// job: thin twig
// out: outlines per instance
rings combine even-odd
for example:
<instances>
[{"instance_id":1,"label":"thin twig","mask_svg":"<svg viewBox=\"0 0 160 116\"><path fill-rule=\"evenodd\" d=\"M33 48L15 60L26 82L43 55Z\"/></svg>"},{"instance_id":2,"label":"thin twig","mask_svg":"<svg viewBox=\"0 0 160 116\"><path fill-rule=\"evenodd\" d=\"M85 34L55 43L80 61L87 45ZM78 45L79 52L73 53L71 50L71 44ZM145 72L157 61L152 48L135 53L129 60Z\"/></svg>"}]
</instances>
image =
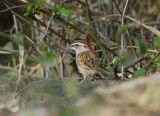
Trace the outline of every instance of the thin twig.
<instances>
[{"instance_id":1,"label":"thin twig","mask_svg":"<svg viewBox=\"0 0 160 116\"><path fill-rule=\"evenodd\" d=\"M29 5L22 5L20 6L15 6L8 8L4 10L1 10L0 13L3 13L10 10L18 8L25 7Z\"/></svg>"},{"instance_id":2,"label":"thin twig","mask_svg":"<svg viewBox=\"0 0 160 116\"><path fill-rule=\"evenodd\" d=\"M23 80L21 78L22 68L23 62L24 58L23 60L24 54L24 49L23 45L18 45L20 54L19 57L19 65L18 76L16 88L14 97L15 96L16 96L16 92L18 91L18 87L20 83L20 80ZM17 16L13 15L14 26L16 31L16 34L18 34L18 27L16 17ZM14 98L13 98L11 102L10 107L14 104L15 100ZM9 7L9 6L5 4L7 7L8 9Z\"/></svg>"},{"instance_id":3,"label":"thin twig","mask_svg":"<svg viewBox=\"0 0 160 116\"><path fill-rule=\"evenodd\" d=\"M31 41L32 46L33 44L39 54L42 55L41 51L39 49L35 44L28 36L24 34L24 36L30 43Z\"/></svg>"},{"instance_id":4,"label":"thin twig","mask_svg":"<svg viewBox=\"0 0 160 116\"><path fill-rule=\"evenodd\" d=\"M52 28L49 27L50 32L51 31L63 40L69 43L71 43L70 40L69 40L65 38ZM47 25L38 19L33 16L31 16L29 17L36 21L41 25L47 28Z\"/></svg>"},{"instance_id":5,"label":"thin twig","mask_svg":"<svg viewBox=\"0 0 160 116\"><path fill-rule=\"evenodd\" d=\"M44 31L43 31L39 28L35 26L31 23L22 17L18 14L11 10L11 13L15 15L20 19L23 20L23 21L36 29L41 32L44 33ZM54 41L52 37L50 37L47 33L46 37L47 35L47 39L48 37L54 44L56 46L67 52L72 53L74 53L70 51L63 47L59 45Z\"/></svg>"},{"instance_id":6,"label":"thin twig","mask_svg":"<svg viewBox=\"0 0 160 116\"><path fill-rule=\"evenodd\" d=\"M147 29L154 33L156 32L157 32L157 30L154 32L155 28L153 30L152 28L154 27L148 26L146 24L138 22L139 21L129 16L125 15L125 19L126 18L136 23L136 24L134 29L135 34L136 33L140 33L139 29L140 28L136 27L137 26L140 26L138 25L143 26ZM119 14L113 14L109 15L102 17L99 18L94 20L94 21L91 22L94 23L98 21L103 21L101 20L106 21L106 18L110 20L111 18L112 17L117 16L121 17L123 15ZM154 38L151 34L145 33L144 32L144 36L147 38L153 39ZM114 21L117 22L119 24L121 23L118 21Z\"/></svg>"},{"instance_id":7,"label":"thin twig","mask_svg":"<svg viewBox=\"0 0 160 116\"><path fill-rule=\"evenodd\" d=\"M124 25L124 19L125 13L129 0L127 0L122 14L122 18L121 25ZM122 33L121 38L121 48L123 54L124 48L124 35ZM122 72L121 79L123 79L124 73L124 67L122 63L121 70L121 74Z\"/></svg>"},{"instance_id":8,"label":"thin twig","mask_svg":"<svg viewBox=\"0 0 160 116\"><path fill-rule=\"evenodd\" d=\"M146 54L145 56L143 56L134 60L129 64L125 67L124 66L124 70L125 70L130 67L135 66L135 65L143 60L144 60L148 57L147 56Z\"/></svg>"},{"instance_id":9,"label":"thin twig","mask_svg":"<svg viewBox=\"0 0 160 116\"><path fill-rule=\"evenodd\" d=\"M121 48L121 46L116 46L118 47L114 47L108 48L111 50L115 50ZM157 50L147 49L148 52L159 53ZM124 46L127 48L132 48L137 49L139 47L135 46ZM102 52L102 50L95 50L97 51L93 51L96 52Z\"/></svg>"},{"instance_id":10,"label":"thin twig","mask_svg":"<svg viewBox=\"0 0 160 116\"><path fill-rule=\"evenodd\" d=\"M147 25L139 21L138 20L127 15L124 15L124 17L134 22L135 24L135 26L142 26L153 33L158 36L160 36L160 31L157 29L153 27ZM114 15L110 15L110 17L113 16L121 16L121 14L112 14ZM148 35L144 34L144 35L153 39L153 38ZM97 20L99 20L98 18ZM136 29L138 29L137 27ZM108 17L108 16L107 15L107 17ZM101 18L100 17L100 19L101 19Z\"/></svg>"},{"instance_id":11,"label":"thin twig","mask_svg":"<svg viewBox=\"0 0 160 116\"><path fill-rule=\"evenodd\" d=\"M66 3L67 2L71 1L69 0L65 0L59 4L59 7Z\"/></svg>"},{"instance_id":12,"label":"thin twig","mask_svg":"<svg viewBox=\"0 0 160 116\"><path fill-rule=\"evenodd\" d=\"M18 72L19 71L15 68L10 67L8 66L4 66L0 64L0 69L3 70L10 70Z\"/></svg>"},{"instance_id":13,"label":"thin twig","mask_svg":"<svg viewBox=\"0 0 160 116\"><path fill-rule=\"evenodd\" d=\"M45 37L48 33L48 30L50 26L52 20L55 14L54 12L53 12L50 19L49 20L47 24L47 26L46 30L42 36L43 37L39 40L40 41L36 43L38 44L42 43L41 42Z\"/></svg>"},{"instance_id":14,"label":"thin twig","mask_svg":"<svg viewBox=\"0 0 160 116\"><path fill-rule=\"evenodd\" d=\"M160 54L160 53L159 53L155 55L143 68L145 69L152 64L155 60Z\"/></svg>"},{"instance_id":15,"label":"thin twig","mask_svg":"<svg viewBox=\"0 0 160 116\"><path fill-rule=\"evenodd\" d=\"M159 53L157 50L147 49L148 52ZM111 47L110 50L113 50L121 48L121 46L116 46L118 47ZM133 48L137 49L139 47L135 46L124 46L127 48Z\"/></svg>"},{"instance_id":16,"label":"thin twig","mask_svg":"<svg viewBox=\"0 0 160 116\"><path fill-rule=\"evenodd\" d=\"M2 51L0 51L0 54L14 54L12 52Z\"/></svg>"},{"instance_id":17,"label":"thin twig","mask_svg":"<svg viewBox=\"0 0 160 116\"><path fill-rule=\"evenodd\" d=\"M17 45L19 46L19 50L20 54L19 59L20 64L19 65L19 69L18 82L17 82L19 85L19 81L21 80L21 74L23 62L24 52L24 47L21 45ZM16 32L17 34L18 32L18 27L15 15L13 15L14 23L15 28Z\"/></svg>"},{"instance_id":18,"label":"thin twig","mask_svg":"<svg viewBox=\"0 0 160 116\"><path fill-rule=\"evenodd\" d=\"M101 19L105 19L107 17L108 20L113 21L119 23L121 23L119 21L112 18L112 16L115 16L113 15L107 15L107 16L103 13L102 13L91 11L92 14L96 14L102 17L97 20ZM68 4L64 4L66 5L70 7L71 7L83 10L84 11L86 11L86 9L84 9ZM14 5L5 0L2 0L2 2L8 4L9 6L13 6ZM25 5L29 5L29 3L22 1L24 2L20 1L16 1L19 3ZM145 37L153 39L153 37L147 33L144 34ZM47 15L50 15L51 13L44 11L46 10L40 9L39 8L40 11L46 14L47 12ZM75 26L70 23L69 23L66 25L70 24L71 27L74 26L73 28L77 30L78 32L80 29L78 30L78 26L76 29L76 26ZM60 1L58 0L51 0L58 3L60 3ZM135 30L137 34L138 33L140 32L138 31L137 30L138 28L134 28L137 29ZM82 32L85 36L85 31L84 33L81 31L81 34ZM122 14L118 15L121 16L121 15ZM79 0L78 2L80 2ZM154 34L154 31L153 32Z\"/></svg>"},{"instance_id":19,"label":"thin twig","mask_svg":"<svg viewBox=\"0 0 160 116\"><path fill-rule=\"evenodd\" d=\"M9 70L17 72L19 72L19 70L18 69L7 66L0 65L0 69L3 70ZM29 74L29 73L22 71L22 75L23 73L24 75L29 77L32 78L30 77L37 78L45 78L45 77L33 75L34 74Z\"/></svg>"},{"instance_id":20,"label":"thin twig","mask_svg":"<svg viewBox=\"0 0 160 116\"><path fill-rule=\"evenodd\" d=\"M105 50L99 41L94 31L94 30L93 26L91 22L92 22L91 19L91 15L89 9L88 1L86 0L85 1L86 5L87 15L89 26L90 31L91 30L93 37L95 41L103 52L106 59L109 64L110 62Z\"/></svg>"},{"instance_id":21,"label":"thin twig","mask_svg":"<svg viewBox=\"0 0 160 116\"><path fill-rule=\"evenodd\" d=\"M51 28L48 29L51 31L62 39L69 43L71 43L71 42L62 36L57 32L53 29ZM42 26L47 27L47 25L44 25L46 24L42 22L33 16L28 16L31 18L41 24ZM5 0L3 0L4 4L8 5L8 7L9 9L9 6L13 6L15 5ZM27 5L25 4L29 5L29 3L23 2L21 3L23 4ZM12 9L11 12L14 12Z\"/></svg>"}]
</instances>

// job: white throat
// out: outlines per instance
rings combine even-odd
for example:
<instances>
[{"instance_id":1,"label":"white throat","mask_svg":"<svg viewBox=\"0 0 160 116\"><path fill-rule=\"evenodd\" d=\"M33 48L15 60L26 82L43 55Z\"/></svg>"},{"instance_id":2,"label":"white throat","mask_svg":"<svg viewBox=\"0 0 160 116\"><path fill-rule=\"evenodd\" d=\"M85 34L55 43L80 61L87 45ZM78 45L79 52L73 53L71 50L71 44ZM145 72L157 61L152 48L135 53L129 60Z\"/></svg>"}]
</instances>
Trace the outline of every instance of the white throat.
<instances>
[{"instance_id":1,"label":"white throat","mask_svg":"<svg viewBox=\"0 0 160 116\"><path fill-rule=\"evenodd\" d=\"M91 50L87 48L86 50L86 48L84 49L76 50L76 55L83 52L88 51L89 51Z\"/></svg>"}]
</instances>

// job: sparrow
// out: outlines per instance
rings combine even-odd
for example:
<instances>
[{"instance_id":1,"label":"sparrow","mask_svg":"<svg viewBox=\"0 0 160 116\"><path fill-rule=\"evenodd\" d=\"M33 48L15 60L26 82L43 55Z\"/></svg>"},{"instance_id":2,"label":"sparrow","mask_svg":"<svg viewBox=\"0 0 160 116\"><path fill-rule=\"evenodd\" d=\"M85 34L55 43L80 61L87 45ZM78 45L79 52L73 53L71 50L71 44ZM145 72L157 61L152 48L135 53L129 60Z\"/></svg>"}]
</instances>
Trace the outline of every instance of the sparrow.
<instances>
[{"instance_id":1,"label":"sparrow","mask_svg":"<svg viewBox=\"0 0 160 116\"><path fill-rule=\"evenodd\" d=\"M103 77L103 75L100 71L99 69L100 67L99 61L98 61L96 56L94 52L88 43L84 41L79 41L81 40L77 41L71 44L69 48L70 49L75 51L76 55L76 62L78 69L81 74L83 74L84 78L81 82L82 84L84 80L89 76L95 76L93 75L97 74L102 77Z\"/></svg>"}]
</instances>

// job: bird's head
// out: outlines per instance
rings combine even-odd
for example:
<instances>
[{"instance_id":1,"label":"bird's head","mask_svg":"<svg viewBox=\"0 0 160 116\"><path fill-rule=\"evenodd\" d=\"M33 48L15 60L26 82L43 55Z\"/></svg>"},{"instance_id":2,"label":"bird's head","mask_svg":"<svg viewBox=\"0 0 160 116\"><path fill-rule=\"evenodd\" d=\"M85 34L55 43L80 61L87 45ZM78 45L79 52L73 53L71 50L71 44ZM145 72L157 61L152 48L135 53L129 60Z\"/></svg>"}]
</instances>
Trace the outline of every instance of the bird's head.
<instances>
[{"instance_id":1,"label":"bird's head","mask_svg":"<svg viewBox=\"0 0 160 116\"><path fill-rule=\"evenodd\" d=\"M70 49L75 51L76 53L77 54L82 52L91 50L88 44L84 42L77 41L77 42L72 43L69 48Z\"/></svg>"}]
</instances>

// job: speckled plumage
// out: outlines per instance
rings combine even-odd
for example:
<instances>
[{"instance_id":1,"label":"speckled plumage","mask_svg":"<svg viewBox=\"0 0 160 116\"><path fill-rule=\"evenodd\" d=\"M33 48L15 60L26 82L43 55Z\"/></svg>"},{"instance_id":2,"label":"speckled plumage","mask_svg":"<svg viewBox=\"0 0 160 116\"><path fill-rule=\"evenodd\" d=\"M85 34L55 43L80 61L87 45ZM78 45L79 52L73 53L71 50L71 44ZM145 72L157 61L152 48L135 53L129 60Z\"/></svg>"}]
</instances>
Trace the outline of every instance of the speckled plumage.
<instances>
[{"instance_id":1,"label":"speckled plumage","mask_svg":"<svg viewBox=\"0 0 160 116\"><path fill-rule=\"evenodd\" d=\"M79 41L75 43L74 42L71 46L71 50L72 49L76 51L76 63L80 73L82 73L84 76L84 81L87 76L92 76L97 73L101 76L102 76L102 74L99 70L100 65L99 64L99 63L95 54L92 50L88 45L89 44L85 44L85 42L81 42Z\"/></svg>"},{"instance_id":2,"label":"speckled plumage","mask_svg":"<svg viewBox=\"0 0 160 116\"><path fill-rule=\"evenodd\" d=\"M76 58L76 60L77 66L80 72L81 73L85 75L86 76L90 75L94 75L96 73L96 69L97 71L99 67L99 64L95 55L93 51L86 51L79 53Z\"/></svg>"}]
</instances>

